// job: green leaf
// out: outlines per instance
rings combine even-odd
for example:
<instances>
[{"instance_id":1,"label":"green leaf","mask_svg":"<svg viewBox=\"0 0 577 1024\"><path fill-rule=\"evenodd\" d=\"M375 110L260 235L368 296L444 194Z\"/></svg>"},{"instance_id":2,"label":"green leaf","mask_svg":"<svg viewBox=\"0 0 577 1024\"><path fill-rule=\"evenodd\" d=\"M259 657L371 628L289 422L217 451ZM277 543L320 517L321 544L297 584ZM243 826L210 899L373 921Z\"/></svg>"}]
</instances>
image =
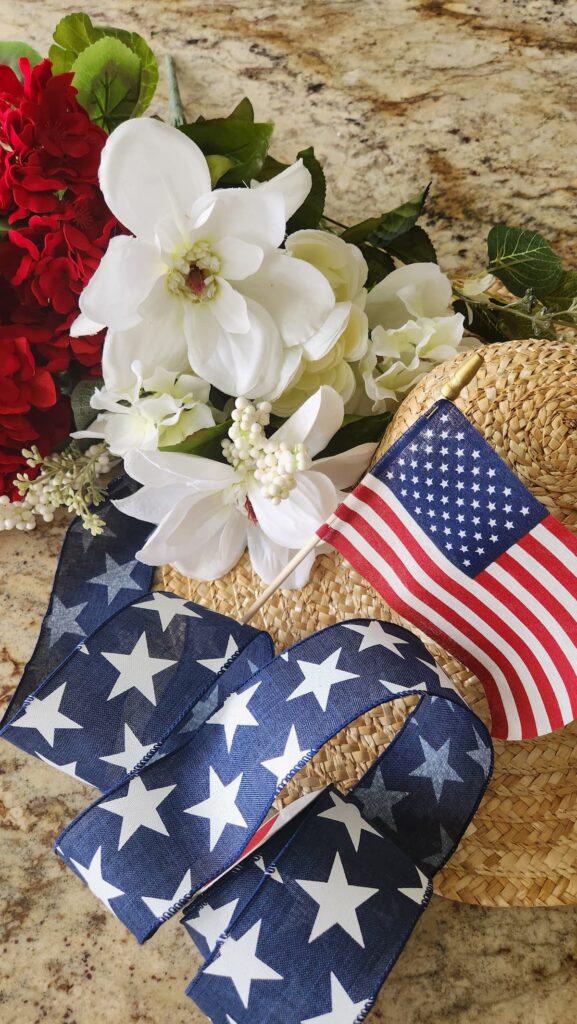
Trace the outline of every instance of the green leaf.
<instances>
[{"instance_id":1,"label":"green leaf","mask_svg":"<svg viewBox=\"0 0 577 1024\"><path fill-rule=\"evenodd\" d=\"M577 271L573 270L563 272L562 276L556 287L554 292L547 294L544 300L547 309L553 312L562 311L566 310L577 297Z\"/></svg>"},{"instance_id":2,"label":"green leaf","mask_svg":"<svg viewBox=\"0 0 577 1024\"><path fill-rule=\"evenodd\" d=\"M454 305L455 311L464 315L468 330L489 344L513 340L520 340L532 336L548 339L555 339L555 333L552 328L546 326L537 331L525 315L508 306L497 307L493 304L489 305L470 304L463 300L458 300Z\"/></svg>"},{"instance_id":3,"label":"green leaf","mask_svg":"<svg viewBox=\"0 0 577 1024\"><path fill-rule=\"evenodd\" d=\"M388 253L406 264L421 262L427 262L436 263L437 261L435 249L431 240L426 231L417 225L388 243L386 247Z\"/></svg>"},{"instance_id":4,"label":"green leaf","mask_svg":"<svg viewBox=\"0 0 577 1024\"><path fill-rule=\"evenodd\" d=\"M0 238L8 234L10 227L7 217L0 217Z\"/></svg>"},{"instance_id":5,"label":"green leaf","mask_svg":"<svg viewBox=\"0 0 577 1024\"><path fill-rule=\"evenodd\" d=\"M354 243L369 241L376 245L387 248L389 242L412 229L422 212L430 187L430 183L425 189L393 210L376 217L370 218L343 231L341 237L346 241Z\"/></svg>"},{"instance_id":6,"label":"green leaf","mask_svg":"<svg viewBox=\"0 0 577 1024\"><path fill-rule=\"evenodd\" d=\"M319 457L326 457L335 455L361 444L380 441L392 416L392 412L386 412L380 415L360 417L352 416L346 417L343 425L333 437Z\"/></svg>"},{"instance_id":7,"label":"green leaf","mask_svg":"<svg viewBox=\"0 0 577 1024\"><path fill-rule=\"evenodd\" d=\"M395 269L395 264L391 256L386 252L369 245L361 243L359 247L367 263L368 267L367 287L371 288L382 280Z\"/></svg>"},{"instance_id":8,"label":"green leaf","mask_svg":"<svg viewBox=\"0 0 577 1024\"><path fill-rule=\"evenodd\" d=\"M297 155L297 159L302 159L304 165L310 172L312 180L311 189L304 202L287 223L287 233L291 233L297 230L315 228L319 225L324 209L326 194L326 180L323 169L315 155L313 147L300 151Z\"/></svg>"},{"instance_id":9,"label":"green leaf","mask_svg":"<svg viewBox=\"0 0 577 1024\"><path fill-rule=\"evenodd\" d=\"M95 391L102 386L104 382L102 378L83 380L77 383L71 394L71 403L74 422L76 430L86 430L96 417L98 413L90 404L90 400Z\"/></svg>"},{"instance_id":10,"label":"green leaf","mask_svg":"<svg viewBox=\"0 0 577 1024\"><path fill-rule=\"evenodd\" d=\"M205 156L223 156L229 159L233 165L220 180L220 185L237 185L248 184L251 179L258 177L267 154L273 131L273 123L255 123L241 120L218 118L181 126L180 129L199 146Z\"/></svg>"},{"instance_id":11,"label":"green leaf","mask_svg":"<svg viewBox=\"0 0 577 1024\"><path fill-rule=\"evenodd\" d=\"M196 432L177 445L163 447L159 450L171 452L179 452L197 455L222 461L222 453L221 440L225 438L232 423L232 419L228 419L223 422L214 426L202 429Z\"/></svg>"},{"instance_id":12,"label":"green leaf","mask_svg":"<svg viewBox=\"0 0 577 1024\"><path fill-rule=\"evenodd\" d=\"M561 280L563 273L561 260L548 243L539 233L523 229L511 228L504 225L496 225L490 230L487 241L489 261L488 270L496 276L514 295L523 296L529 288L536 296L542 297L554 292Z\"/></svg>"},{"instance_id":13,"label":"green leaf","mask_svg":"<svg viewBox=\"0 0 577 1024\"><path fill-rule=\"evenodd\" d=\"M22 78L19 66L19 62L20 58L25 57L29 59L31 67L41 62L42 58L40 54L33 48L24 42L18 41L0 41L0 65L6 65L12 68L19 78Z\"/></svg>"},{"instance_id":14,"label":"green leaf","mask_svg":"<svg viewBox=\"0 0 577 1024\"><path fill-rule=\"evenodd\" d=\"M78 91L78 101L87 111L91 120L110 132L121 123L131 117L138 101L140 85L140 60L130 49L118 40L113 38L102 38L85 49L76 59L72 67L74 74L74 84Z\"/></svg>"},{"instance_id":15,"label":"green leaf","mask_svg":"<svg viewBox=\"0 0 577 1024\"><path fill-rule=\"evenodd\" d=\"M239 120L254 123L254 109L249 97L244 97L237 105L234 109L228 116L227 120Z\"/></svg>"},{"instance_id":16,"label":"green leaf","mask_svg":"<svg viewBox=\"0 0 577 1024\"><path fill-rule=\"evenodd\" d=\"M211 184L213 189L219 181L228 170L234 165L232 160L225 156L211 155L205 157L209 168L211 179Z\"/></svg>"},{"instance_id":17,"label":"green leaf","mask_svg":"<svg viewBox=\"0 0 577 1024\"><path fill-rule=\"evenodd\" d=\"M150 104L158 82L158 68L155 56L145 40L137 33L107 26L99 27L93 25L88 15L79 12L65 16L58 24L53 35L55 42L50 48L49 56L53 63L53 69L55 74L71 70L75 70L74 66L80 56L93 45L103 40L115 40L124 45L138 60L138 85L136 99L128 117L140 116ZM72 83L78 88L76 77Z\"/></svg>"}]
</instances>

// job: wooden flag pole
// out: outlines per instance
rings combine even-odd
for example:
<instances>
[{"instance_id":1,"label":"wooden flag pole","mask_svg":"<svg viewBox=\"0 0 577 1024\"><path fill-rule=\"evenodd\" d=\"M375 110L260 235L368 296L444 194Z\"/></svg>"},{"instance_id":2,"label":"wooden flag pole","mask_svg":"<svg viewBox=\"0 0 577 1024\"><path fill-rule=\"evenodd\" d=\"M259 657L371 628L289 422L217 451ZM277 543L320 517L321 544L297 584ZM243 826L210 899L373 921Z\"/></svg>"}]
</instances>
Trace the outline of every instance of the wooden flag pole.
<instances>
[{"instance_id":1,"label":"wooden flag pole","mask_svg":"<svg viewBox=\"0 0 577 1024\"><path fill-rule=\"evenodd\" d=\"M270 584L265 589L248 609L241 619L241 624L247 624L302 561L314 548L323 543L322 539L315 534L293 557ZM475 352L464 362L441 388L441 396L453 402L463 389L475 376L483 364L483 358L479 353ZM323 524L329 527L336 518L333 513Z\"/></svg>"}]
</instances>

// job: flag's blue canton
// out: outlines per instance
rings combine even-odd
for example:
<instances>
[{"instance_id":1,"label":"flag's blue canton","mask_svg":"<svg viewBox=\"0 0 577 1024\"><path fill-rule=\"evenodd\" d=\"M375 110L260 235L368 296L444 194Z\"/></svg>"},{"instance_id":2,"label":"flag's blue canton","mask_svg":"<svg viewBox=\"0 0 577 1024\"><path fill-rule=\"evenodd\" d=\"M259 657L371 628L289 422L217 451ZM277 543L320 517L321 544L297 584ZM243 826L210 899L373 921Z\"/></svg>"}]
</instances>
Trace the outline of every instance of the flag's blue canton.
<instances>
[{"instance_id":1,"label":"flag's blue canton","mask_svg":"<svg viewBox=\"0 0 577 1024\"><path fill-rule=\"evenodd\" d=\"M474 577L546 517L547 512L452 402L441 401L425 427L415 436L409 436L372 471L386 484L431 540L450 561L468 575Z\"/></svg>"},{"instance_id":2,"label":"flag's blue canton","mask_svg":"<svg viewBox=\"0 0 577 1024\"><path fill-rule=\"evenodd\" d=\"M142 941L216 877L185 914L186 929L208 959L188 991L216 1024L326 1024L357 1021L365 1014L429 899L432 875L448 859L475 811L492 769L489 735L415 636L395 625L360 619L335 625L299 643L275 659L269 635L166 593L146 593L151 571L132 562L143 535L107 505L105 535L85 544L74 526L65 542L52 600L37 649L1 729L4 738L51 765L104 791L58 838L57 851L80 878ZM328 739L366 710L410 692L422 699L393 743L346 797L329 788L301 816L230 872L287 779ZM44 683L40 681L43 659L51 669Z\"/></svg>"}]
</instances>

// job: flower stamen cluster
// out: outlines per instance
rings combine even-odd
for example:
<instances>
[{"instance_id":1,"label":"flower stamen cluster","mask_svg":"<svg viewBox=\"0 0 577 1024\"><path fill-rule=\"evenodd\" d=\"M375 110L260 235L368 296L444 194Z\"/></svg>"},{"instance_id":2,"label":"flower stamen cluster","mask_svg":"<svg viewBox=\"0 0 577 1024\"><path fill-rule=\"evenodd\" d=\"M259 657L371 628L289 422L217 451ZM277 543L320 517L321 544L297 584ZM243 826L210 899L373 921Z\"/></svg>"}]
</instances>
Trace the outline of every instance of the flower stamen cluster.
<instances>
[{"instance_id":1,"label":"flower stamen cluster","mask_svg":"<svg viewBox=\"0 0 577 1024\"><path fill-rule=\"evenodd\" d=\"M285 442L267 438L265 431L270 422L271 405L268 401L254 404L243 398L238 398L232 413L233 423L228 432L229 437L222 442L223 454L230 465L245 478L252 477L257 483L263 495L275 505L286 499L297 484L296 473L307 470L311 464L311 458L304 444L298 443L291 447Z\"/></svg>"},{"instance_id":2,"label":"flower stamen cluster","mask_svg":"<svg viewBox=\"0 0 577 1024\"><path fill-rule=\"evenodd\" d=\"M172 268L167 275L167 287L171 293L183 296L193 302L203 302L210 301L216 295L217 287L216 276L220 273L221 263L208 242L200 241L195 244L181 256L175 257Z\"/></svg>"}]
</instances>

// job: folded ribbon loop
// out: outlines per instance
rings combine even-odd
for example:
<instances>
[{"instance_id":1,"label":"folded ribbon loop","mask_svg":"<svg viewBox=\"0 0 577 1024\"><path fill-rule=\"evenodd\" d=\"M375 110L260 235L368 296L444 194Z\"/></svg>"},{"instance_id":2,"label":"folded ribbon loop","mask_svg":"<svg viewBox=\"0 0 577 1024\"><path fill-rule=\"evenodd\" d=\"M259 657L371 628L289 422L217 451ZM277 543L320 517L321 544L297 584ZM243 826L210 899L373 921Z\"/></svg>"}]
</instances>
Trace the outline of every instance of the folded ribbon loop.
<instances>
[{"instance_id":1,"label":"folded ribbon loop","mask_svg":"<svg viewBox=\"0 0 577 1024\"><path fill-rule=\"evenodd\" d=\"M37 648L2 725L1 734L13 744L100 789L103 794L66 828L56 843L58 853L142 942L201 890L183 920L207 960L188 992L217 1024L334 1024L362 1019L430 896L432 875L450 856L474 813L491 774L492 750L488 733L417 638L398 625L356 619L328 627L275 657L269 635L166 593L148 593L150 571L133 560L143 536L110 505L105 508L106 534L89 542L84 552L75 524L67 535L50 605ZM413 692L421 698L395 738L346 797L330 787L255 853L238 862L255 838L287 780L334 735L369 709Z\"/></svg>"}]
</instances>

